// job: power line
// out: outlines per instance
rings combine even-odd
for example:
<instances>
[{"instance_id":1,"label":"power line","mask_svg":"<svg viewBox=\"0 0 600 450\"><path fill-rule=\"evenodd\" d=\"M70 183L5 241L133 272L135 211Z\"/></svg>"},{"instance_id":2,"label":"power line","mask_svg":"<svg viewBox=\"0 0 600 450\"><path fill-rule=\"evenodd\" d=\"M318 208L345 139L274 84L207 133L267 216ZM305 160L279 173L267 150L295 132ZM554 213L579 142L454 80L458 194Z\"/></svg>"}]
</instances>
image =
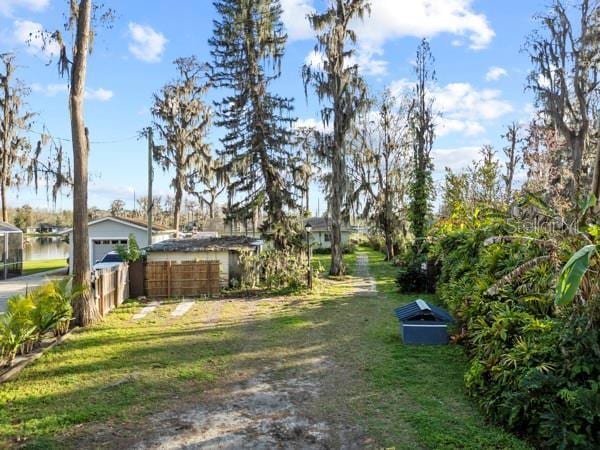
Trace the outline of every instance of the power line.
<instances>
[{"instance_id":1,"label":"power line","mask_svg":"<svg viewBox=\"0 0 600 450\"><path fill-rule=\"evenodd\" d=\"M72 142L72 139L55 136L49 133L40 132L29 128L19 127L22 131L28 132L42 136L47 136L53 139L62 141L67 142ZM135 139L138 139L138 135L131 136L119 139L98 141L90 141L90 144L113 144L125 142Z\"/></svg>"}]
</instances>

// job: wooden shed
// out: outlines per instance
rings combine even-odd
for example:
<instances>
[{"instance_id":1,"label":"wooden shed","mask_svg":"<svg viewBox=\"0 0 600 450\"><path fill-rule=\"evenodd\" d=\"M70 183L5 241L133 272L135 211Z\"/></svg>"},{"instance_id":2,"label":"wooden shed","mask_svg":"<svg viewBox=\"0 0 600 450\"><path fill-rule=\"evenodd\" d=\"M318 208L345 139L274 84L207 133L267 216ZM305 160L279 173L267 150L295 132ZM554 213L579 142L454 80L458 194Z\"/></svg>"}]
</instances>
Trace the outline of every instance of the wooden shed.
<instances>
[{"instance_id":1,"label":"wooden shed","mask_svg":"<svg viewBox=\"0 0 600 450\"><path fill-rule=\"evenodd\" d=\"M145 248L147 264L163 262L177 263L210 261L218 262L219 272L219 286L224 287L231 286L235 280L239 281L241 274L239 260L240 252L247 251L259 252L263 242L247 236L226 236L224 237L210 237L179 239L172 239L159 242Z\"/></svg>"}]
</instances>

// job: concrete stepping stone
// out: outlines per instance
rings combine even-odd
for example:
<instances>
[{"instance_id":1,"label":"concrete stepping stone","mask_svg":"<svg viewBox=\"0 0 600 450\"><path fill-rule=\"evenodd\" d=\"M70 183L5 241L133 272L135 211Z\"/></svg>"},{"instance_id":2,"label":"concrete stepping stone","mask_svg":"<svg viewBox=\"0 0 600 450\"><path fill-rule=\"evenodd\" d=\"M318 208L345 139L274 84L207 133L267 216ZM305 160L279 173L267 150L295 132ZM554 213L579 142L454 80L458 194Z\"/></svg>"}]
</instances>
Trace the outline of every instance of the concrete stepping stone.
<instances>
[{"instance_id":1,"label":"concrete stepping stone","mask_svg":"<svg viewBox=\"0 0 600 450\"><path fill-rule=\"evenodd\" d=\"M173 317L180 317L182 316L189 311L194 304L194 302L192 301L185 301L180 303L179 303L175 310L171 313L172 318Z\"/></svg>"},{"instance_id":2,"label":"concrete stepping stone","mask_svg":"<svg viewBox=\"0 0 600 450\"><path fill-rule=\"evenodd\" d=\"M139 320L143 318L156 309L156 307L160 305L160 303L156 301L149 303L148 305L144 307L137 313L133 316L133 320Z\"/></svg>"}]
</instances>

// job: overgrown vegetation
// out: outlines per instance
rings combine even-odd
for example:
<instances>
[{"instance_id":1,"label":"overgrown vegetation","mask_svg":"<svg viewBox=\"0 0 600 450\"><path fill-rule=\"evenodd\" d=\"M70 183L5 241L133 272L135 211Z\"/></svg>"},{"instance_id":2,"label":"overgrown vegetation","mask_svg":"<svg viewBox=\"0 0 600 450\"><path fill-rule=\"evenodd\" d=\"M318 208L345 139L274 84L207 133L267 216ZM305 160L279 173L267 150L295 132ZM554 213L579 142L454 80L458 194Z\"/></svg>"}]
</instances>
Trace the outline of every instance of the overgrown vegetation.
<instances>
[{"instance_id":1,"label":"overgrown vegetation","mask_svg":"<svg viewBox=\"0 0 600 450\"><path fill-rule=\"evenodd\" d=\"M0 366L10 366L17 355L29 353L35 346L39 345L45 335L51 333L57 336L63 335L68 331L72 318L73 310L71 303L80 294L80 290L73 287L73 282L71 278L54 280L25 295L15 295L8 300L8 311L0 316Z\"/></svg>"},{"instance_id":2,"label":"overgrown vegetation","mask_svg":"<svg viewBox=\"0 0 600 450\"><path fill-rule=\"evenodd\" d=\"M600 281L598 277L600 232L598 225L587 225L580 232L562 219L550 218L540 229L528 229L522 217L506 218L494 213L478 210L466 217L454 216L438 223L432 235L432 253L442 267L437 294L459 322L460 332L455 338L466 347L471 360L465 377L466 386L488 417L520 435L525 435L538 446L551 448L593 448L599 446L600 412L598 401L600 397L600 332ZM561 270L574 253L578 256L560 279L565 288L554 295ZM583 245L586 252L575 253Z\"/></svg>"},{"instance_id":3,"label":"overgrown vegetation","mask_svg":"<svg viewBox=\"0 0 600 450\"><path fill-rule=\"evenodd\" d=\"M284 289L297 290L306 286L308 268L306 255L299 253L297 249L293 248L285 250L264 250L259 254L248 252L241 252L240 257L241 274L240 287L243 289L254 289L259 287L269 289Z\"/></svg>"}]
</instances>

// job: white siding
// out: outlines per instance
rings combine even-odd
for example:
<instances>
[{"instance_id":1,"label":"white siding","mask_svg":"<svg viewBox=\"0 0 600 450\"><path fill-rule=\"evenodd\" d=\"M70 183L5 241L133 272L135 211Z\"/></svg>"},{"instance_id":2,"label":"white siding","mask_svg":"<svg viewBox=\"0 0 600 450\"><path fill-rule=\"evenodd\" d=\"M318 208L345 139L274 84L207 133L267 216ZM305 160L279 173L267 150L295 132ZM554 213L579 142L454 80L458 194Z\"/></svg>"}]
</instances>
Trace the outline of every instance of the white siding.
<instances>
[{"instance_id":1,"label":"white siding","mask_svg":"<svg viewBox=\"0 0 600 450\"><path fill-rule=\"evenodd\" d=\"M313 231L310 235L310 240L312 248L331 248L330 236L331 236L330 232L320 231ZM341 235L342 241L342 246L348 245L350 238L350 232L346 231L342 231ZM326 241L326 233L330 237Z\"/></svg>"},{"instance_id":2,"label":"white siding","mask_svg":"<svg viewBox=\"0 0 600 450\"><path fill-rule=\"evenodd\" d=\"M134 225L107 219L94 224L89 225L89 244L90 266L94 265L93 244L93 240L128 240L130 234L134 235L140 247L145 247L147 242L147 231ZM155 243L172 237L170 233L166 232L155 233L152 238L153 243ZM69 257L70 271L72 274L73 264L73 236L72 231L69 234L70 250Z\"/></svg>"},{"instance_id":3,"label":"white siding","mask_svg":"<svg viewBox=\"0 0 600 450\"><path fill-rule=\"evenodd\" d=\"M220 283L222 287L227 287L229 284L229 251L209 251L201 252L197 251L195 252L152 252L147 254L147 262L158 261L169 261L173 262L192 261L219 261L220 265Z\"/></svg>"}]
</instances>

